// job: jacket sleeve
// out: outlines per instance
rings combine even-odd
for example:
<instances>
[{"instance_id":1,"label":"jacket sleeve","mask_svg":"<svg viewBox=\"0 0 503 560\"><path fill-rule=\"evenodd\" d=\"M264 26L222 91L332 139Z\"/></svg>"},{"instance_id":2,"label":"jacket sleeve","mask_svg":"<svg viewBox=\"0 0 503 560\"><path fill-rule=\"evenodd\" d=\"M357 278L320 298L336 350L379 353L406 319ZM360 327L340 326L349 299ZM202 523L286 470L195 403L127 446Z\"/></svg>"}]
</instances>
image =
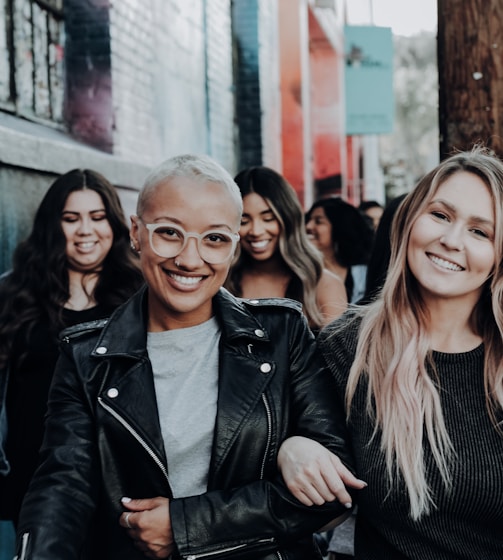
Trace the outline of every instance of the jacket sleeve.
<instances>
[{"instance_id":1,"label":"jacket sleeve","mask_svg":"<svg viewBox=\"0 0 503 560\"><path fill-rule=\"evenodd\" d=\"M56 558L78 558L83 547L95 508L100 484L100 470L98 465L92 418L82 387L79 382L73 358L65 354L64 347L57 364L49 397L44 440L42 446L40 463L23 502L18 529L18 559L28 557L34 560L52 560Z\"/></svg>"},{"instance_id":2,"label":"jacket sleeve","mask_svg":"<svg viewBox=\"0 0 503 560\"><path fill-rule=\"evenodd\" d=\"M306 507L293 497L283 482L277 471L275 476L223 491L213 491L197 496L175 499L170 504L172 528L179 552L184 557L214 553L225 558L227 550L234 557L242 549L244 559L251 550L273 550L311 534L336 517L348 512L346 508L337 501L320 506ZM292 324L285 323L282 328L291 328L289 339L290 363L290 375L284 378L290 380L290 423L288 436L301 435L317 440L337 454L351 468L351 456L346 446L346 432L344 414L335 397L333 377L321 363L314 339L302 317Z\"/></svg>"}]
</instances>

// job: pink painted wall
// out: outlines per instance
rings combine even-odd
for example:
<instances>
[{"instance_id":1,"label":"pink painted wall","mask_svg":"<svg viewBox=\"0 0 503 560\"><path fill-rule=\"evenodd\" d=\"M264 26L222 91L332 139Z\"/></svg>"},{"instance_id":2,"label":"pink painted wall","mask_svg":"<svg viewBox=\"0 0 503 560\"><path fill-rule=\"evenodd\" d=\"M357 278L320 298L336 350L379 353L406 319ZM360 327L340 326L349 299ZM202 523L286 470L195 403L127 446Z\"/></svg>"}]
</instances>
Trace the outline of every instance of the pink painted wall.
<instances>
[{"instance_id":1,"label":"pink painted wall","mask_svg":"<svg viewBox=\"0 0 503 560\"><path fill-rule=\"evenodd\" d=\"M343 53L336 50L323 31L313 13L310 10L309 19L310 67L311 81L311 130L313 146L313 173L315 179L321 179L332 176L346 173L346 164L343 150L345 141L343 102L343 84L340 78L343 61Z\"/></svg>"}]
</instances>

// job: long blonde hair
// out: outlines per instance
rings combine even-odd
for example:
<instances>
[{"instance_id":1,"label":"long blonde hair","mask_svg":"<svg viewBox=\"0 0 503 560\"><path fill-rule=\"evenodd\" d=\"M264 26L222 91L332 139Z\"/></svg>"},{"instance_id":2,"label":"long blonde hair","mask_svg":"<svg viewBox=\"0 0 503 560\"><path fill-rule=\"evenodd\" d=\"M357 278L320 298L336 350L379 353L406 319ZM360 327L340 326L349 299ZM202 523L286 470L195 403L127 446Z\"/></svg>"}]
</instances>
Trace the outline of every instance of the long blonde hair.
<instances>
[{"instance_id":1,"label":"long blonde hair","mask_svg":"<svg viewBox=\"0 0 503 560\"><path fill-rule=\"evenodd\" d=\"M413 224L425 208L440 185L453 174L463 171L473 173L482 179L492 194L495 216L495 270L485 287L471 318L475 329L483 337L485 353L484 376L487 410L497 430L502 430L496 420L496 412L503 408L503 288L502 262L503 242L502 214L503 200L503 162L481 147L477 146L471 151L458 153L445 160L423 178L405 199L397 213L391 232L391 258L387 277L379 298L362 311L362 320L355 360L351 368L346 392L346 401L348 416L359 380L363 377L368 380L367 411L375 420L374 438L381 429L381 447L384 451L390 487L400 474L409 493L411 517L417 519L434 507L434 500L427 482L423 446L425 435L431 449L435 463L447 488L451 486L450 463L454 456L452 444L444 421L439 392L428 371L435 372L427 326L428 312L421 298L417 283L407 264L407 246Z\"/></svg>"}]
</instances>

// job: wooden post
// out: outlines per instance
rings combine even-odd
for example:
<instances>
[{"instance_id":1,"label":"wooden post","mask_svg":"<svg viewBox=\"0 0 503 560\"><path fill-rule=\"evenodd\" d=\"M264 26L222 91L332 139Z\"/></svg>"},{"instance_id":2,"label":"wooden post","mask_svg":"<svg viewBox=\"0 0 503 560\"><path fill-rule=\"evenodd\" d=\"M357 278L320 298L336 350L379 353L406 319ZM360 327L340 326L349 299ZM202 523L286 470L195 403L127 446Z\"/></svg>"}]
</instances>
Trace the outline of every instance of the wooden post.
<instances>
[{"instance_id":1,"label":"wooden post","mask_svg":"<svg viewBox=\"0 0 503 560\"><path fill-rule=\"evenodd\" d=\"M494 150L501 158L503 155L503 0L438 0L438 36L439 104L440 159L443 159L455 151L469 149L476 143L482 143Z\"/></svg>"}]
</instances>

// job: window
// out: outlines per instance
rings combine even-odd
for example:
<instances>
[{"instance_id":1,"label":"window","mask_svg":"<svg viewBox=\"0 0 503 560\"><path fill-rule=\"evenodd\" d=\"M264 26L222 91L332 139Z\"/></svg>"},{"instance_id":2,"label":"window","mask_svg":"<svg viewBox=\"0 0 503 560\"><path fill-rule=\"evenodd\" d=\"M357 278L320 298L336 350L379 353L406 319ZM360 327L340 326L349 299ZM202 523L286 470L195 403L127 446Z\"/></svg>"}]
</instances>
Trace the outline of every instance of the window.
<instances>
[{"instance_id":1,"label":"window","mask_svg":"<svg viewBox=\"0 0 503 560\"><path fill-rule=\"evenodd\" d=\"M61 126L63 121L64 85L64 40L63 0L0 0L0 108L30 119Z\"/></svg>"}]
</instances>

